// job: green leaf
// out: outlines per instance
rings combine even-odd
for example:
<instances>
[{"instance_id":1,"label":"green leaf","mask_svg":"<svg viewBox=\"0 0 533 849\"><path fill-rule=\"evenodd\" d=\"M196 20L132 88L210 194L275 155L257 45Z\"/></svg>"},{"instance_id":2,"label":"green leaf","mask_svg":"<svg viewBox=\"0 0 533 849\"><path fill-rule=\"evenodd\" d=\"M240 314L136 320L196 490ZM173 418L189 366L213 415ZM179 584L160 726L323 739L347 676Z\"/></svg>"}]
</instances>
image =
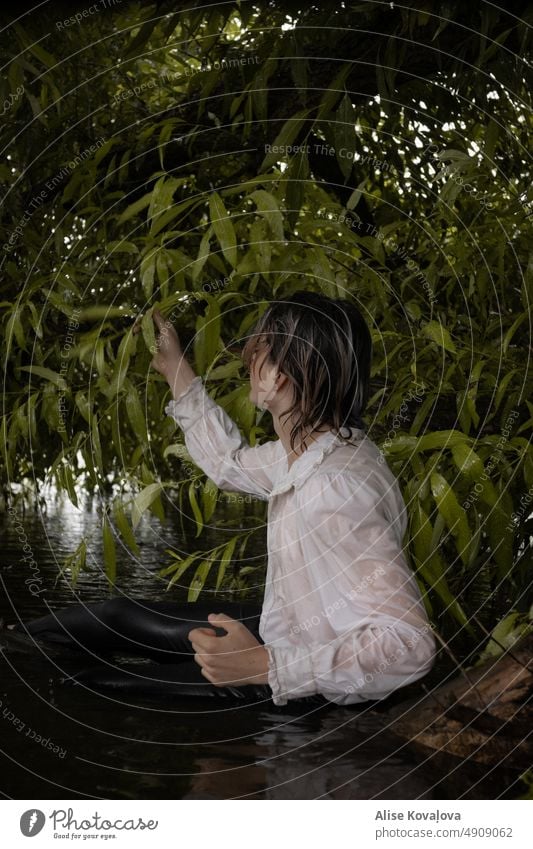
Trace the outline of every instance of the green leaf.
<instances>
[{"instance_id":1,"label":"green leaf","mask_svg":"<svg viewBox=\"0 0 533 849\"><path fill-rule=\"evenodd\" d=\"M269 276L272 252L272 248L267 231L267 225L264 219L254 221L250 228L250 235L249 237L250 249L244 259L239 265L238 270L239 274L250 274L256 271L261 271L264 275Z\"/></svg>"},{"instance_id":2,"label":"green leaf","mask_svg":"<svg viewBox=\"0 0 533 849\"><path fill-rule=\"evenodd\" d=\"M420 502L416 502L410 516L411 531L410 535L419 571L427 585L437 593L449 613L462 625L473 634L473 631L465 612L460 604L451 592L445 578L445 568L442 560L437 551L433 550L432 545L433 529L431 523Z\"/></svg>"},{"instance_id":3,"label":"green leaf","mask_svg":"<svg viewBox=\"0 0 533 849\"><path fill-rule=\"evenodd\" d=\"M524 615L516 611L513 611L504 616L491 631L491 637L477 661L475 665L481 665L491 658L500 656L504 651L508 651L519 640L526 634L533 630L533 623L528 622Z\"/></svg>"},{"instance_id":4,"label":"green leaf","mask_svg":"<svg viewBox=\"0 0 533 849\"><path fill-rule=\"evenodd\" d=\"M351 194L346 204L346 209L350 211L354 210L359 202L364 191L367 180L366 176L354 190Z\"/></svg>"},{"instance_id":5,"label":"green leaf","mask_svg":"<svg viewBox=\"0 0 533 849\"><path fill-rule=\"evenodd\" d=\"M211 364L214 360L219 347L221 323L220 306L218 300L206 294L208 305L204 316L198 315L196 322L196 333L193 344L195 361L197 371L202 374L206 372Z\"/></svg>"},{"instance_id":6,"label":"green leaf","mask_svg":"<svg viewBox=\"0 0 533 849\"><path fill-rule=\"evenodd\" d=\"M156 352L156 342L153 317L153 308L149 308L145 313L141 321L141 328L143 337L148 350L153 356Z\"/></svg>"},{"instance_id":7,"label":"green leaf","mask_svg":"<svg viewBox=\"0 0 533 849\"><path fill-rule=\"evenodd\" d=\"M337 285L335 275L330 263L324 251L319 246L314 246L311 250L312 261L315 279L318 281L321 289L327 296L335 298L341 293L337 293Z\"/></svg>"},{"instance_id":8,"label":"green leaf","mask_svg":"<svg viewBox=\"0 0 533 849\"><path fill-rule=\"evenodd\" d=\"M451 448L454 461L459 471L464 475L472 482L476 483L481 477L484 471L484 466L482 461L478 454L474 451L472 447L465 442L457 442Z\"/></svg>"},{"instance_id":9,"label":"green leaf","mask_svg":"<svg viewBox=\"0 0 533 849\"><path fill-rule=\"evenodd\" d=\"M185 445L178 443L167 446L163 452L163 457L166 458L169 456L175 456L182 460L190 463L194 462Z\"/></svg>"},{"instance_id":10,"label":"green leaf","mask_svg":"<svg viewBox=\"0 0 533 849\"><path fill-rule=\"evenodd\" d=\"M105 360L105 339L99 339L94 345L94 360L98 373L100 377L106 378L108 369Z\"/></svg>"},{"instance_id":11,"label":"green leaf","mask_svg":"<svg viewBox=\"0 0 533 849\"><path fill-rule=\"evenodd\" d=\"M222 365L216 366L209 372L209 381L218 380L223 380L229 378L234 378L239 377L242 366L242 361L236 358Z\"/></svg>"},{"instance_id":12,"label":"green leaf","mask_svg":"<svg viewBox=\"0 0 533 849\"><path fill-rule=\"evenodd\" d=\"M283 218L277 201L274 196L265 190L260 189L251 193L250 197L255 203L259 212L266 220L270 228L273 237L275 241L282 243L284 242Z\"/></svg>"},{"instance_id":13,"label":"green leaf","mask_svg":"<svg viewBox=\"0 0 533 849\"><path fill-rule=\"evenodd\" d=\"M71 570L71 580L72 586L76 585L80 572L86 569L86 563L87 543L85 539L82 539L76 549L72 554L65 558L59 569L59 574L62 576L66 570Z\"/></svg>"},{"instance_id":14,"label":"green leaf","mask_svg":"<svg viewBox=\"0 0 533 849\"><path fill-rule=\"evenodd\" d=\"M144 255L141 261L141 278L143 290L147 301L150 301L153 291L157 256L160 249L158 248L152 248Z\"/></svg>"},{"instance_id":15,"label":"green leaf","mask_svg":"<svg viewBox=\"0 0 533 849\"><path fill-rule=\"evenodd\" d=\"M43 329L39 315L35 306L31 301L27 301L27 305L30 310L31 317L30 320L31 325L38 339L43 339Z\"/></svg>"},{"instance_id":16,"label":"green leaf","mask_svg":"<svg viewBox=\"0 0 533 849\"><path fill-rule=\"evenodd\" d=\"M142 24L137 31L131 29L130 36L135 33L125 45L125 49L124 58L129 59L139 56L144 56L147 51L147 44L154 30L158 23L157 17L153 17Z\"/></svg>"},{"instance_id":17,"label":"green leaf","mask_svg":"<svg viewBox=\"0 0 533 849\"><path fill-rule=\"evenodd\" d=\"M349 96L346 92L335 114L334 136L335 140L335 150L337 162L346 182L351 174L353 166L353 157L355 142L355 126L356 118L353 106Z\"/></svg>"},{"instance_id":18,"label":"green leaf","mask_svg":"<svg viewBox=\"0 0 533 849\"><path fill-rule=\"evenodd\" d=\"M109 399L114 400L121 391L124 385L129 368L131 356L136 347L137 341L130 327L130 329L123 335L114 363L112 376L108 386L103 388L103 392Z\"/></svg>"},{"instance_id":19,"label":"green leaf","mask_svg":"<svg viewBox=\"0 0 533 849\"><path fill-rule=\"evenodd\" d=\"M429 339L450 353L456 354L457 350L448 330L442 326L439 322L432 320L421 326L421 331L422 335Z\"/></svg>"},{"instance_id":20,"label":"green leaf","mask_svg":"<svg viewBox=\"0 0 533 849\"><path fill-rule=\"evenodd\" d=\"M0 430L0 449L4 458L5 465L8 479L12 479L12 460L10 448L8 443L7 426L7 415L3 415Z\"/></svg>"},{"instance_id":21,"label":"green leaf","mask_svg":"<svg viewBox=\"0 0 533 849\"><path fill-rule=\"evenodd\" d=\"M470 446L465 443L458 442L451 447L452 454L454 462L460 472L473 484L482 487L481 491L475 490L475 493L488 505L493 506L497 501L498 495L485 470L484 464L478 454Z\"/></svg>"},{"instance_id":22,"label":"green leaf","mask_svg":"<svg viewBox=\"0 0 533 849\"><path fill-rule=\"evenodd\" d=\"M215 590L218 592L228 566L232 559L236 544L239 538L240 537L236 536L230 540L224 548L218 570Z\"/></svg>"},{"instance_id":23,"label":"green leaf","mask_svg":"<svg viewBox=\"0 0 533 849\"><path fill-rule=\"evenodd\" d=\"M509 578L514 566L513 555L513 548L514 530L511 525L511 512L505 506L503 495L500 491L498 495L499 499L498 503L492 507L487 507L484 519L484 526L488 534L492 556L498 567L496 575L497 581L503 581Z\"/></svg>"},{"instance_id":24,"label":"green leaf","mask_svg":"<svg viewBox=\"0 0 533 849\"><path fill-rule=\"evenodd\" d=\"M140 439L143 444L148 445L148 436L147 432L146 419L139 397L137 390L134 385L130 385L125 400L126 410L128 417L136 436Z\"/></svg>"},{"instance_id":25,"label":"green leaf","mask_svg":"<svg viewBox=\"0 0 533 849\"><path fill-rule=\"evenodd\" d=\"M305 185L309 177L309 164L306 150L304 149L297 152L291 159L282 183L285 189L285 204L287 211L287 216L290 226L294 228L299 216L305 194Z\"/></svg>"},{"instance_id":26,"label":"green leaf","mask_svg":"<svg viewBox=\"0 0 533 849\"><path fill-rule=\"evenodd\" d=\"M102 532L103 534L103 545L105 572L107 577L111 584L114 584L116 579L116 553L115 542L109 522L108 517L104 515Z\"/></svg>"},{"instance_id":27,"label":"green leaf","mask_svg":"<svg viewBox=\"0 0 533 849\"><path fill-rule=\"evenodd\" d=\"M47 122L46 117L39 101L28 89L25 89L24 93L31 107L33 115L46 129L47 127Z\"/></svg>"},{"instance_id":28,"label":"green leaf","mask_svg":"<svg viewBox=\"0 0 533 849\"><path fill-rule=\"evenodd\" d=\"M211 568L213 564L213 560L203 560L199 565L192 580L188 593L187 602L195 602L204 586Z\"/></svg>"},{"instance_id":29,"label":"green leaf","mask_svg":"<svg viewBox=\"0 0 533 849\"><path fill-rule=\"evenodd\" d=\"M219 194L215 191L210 197L209 201L210 217L214 232L221 247L225 258L231 264L234 269L237 265L237 246L236 236L232 221Z\"/></svg>"},{"instance_id":30,"label":"green leaf","mask_svg":"<svg viewBox=\"0 0 533 849\"><path fill-rule=\"evenodd\" d=\"M148 220L151 225L151 234L154 235L153 229L157 225L159 216L171 209L173 205L173 196L179 186L186 182L186 178L179 178L162 176L156 183L153 189L150 203L148 211Z\"/></svg>"},{"instance_id":31,"label":"green leaf","mask_svg":"<svg viewBox=\"0 0 533 849\"><path fill-rule=\"evenodd\" d=\"M149 192L141 198L128 206L118 218L118 223L121 224L138 215L141 211L149 206L152 198L152 192Z\"/></svg>"},{"instance_id":32,"label":"green leaf","mask_svg":"<svg viewBox=\"0 0 533 849\"><path fill-rule=\"evenodd\" d=\"M259 169L259 173L267 170L273 166L278 160L287 158L287 154L283 152L286 148L290 148L306 122L307 117L310 113L310 109L305 109L299 111L292 117L287 120L276 137L265 157Z\"/></svg>"},{"instance_id":33,"label":"green leaf","mask_svg":"<svg viewBox=\"0 0 533 849\"><path fill-rule=\"evenodd\" d=\"M459 430L444 430L427 434L421 437L400 435L395 436L391 441L390 444L383 447L384 454L388 454L410 456L413 452L432 451L447 448L451 449L456 443L464 444L473 441Z\"/></svg>"},{"instance_id":34,"label":"green leaf","mask_svg":"<svg viewBox=\"0 0 533 849\"><path fill-rule=\"evenodd\" d=\"M21 366L19 370L25 371L42 378L52 383L64 392L70 391L65 379L64 376L46 367L33 365L31 366Z\"/></svg>"},{"instance_id":35,"label":"green leaf","mask_svg":"<svg viewBox=\"0 0 533 849\"><path fill-rule=\"evenodd\" d=\"M63 481L68 494L70 500L74 506L78 507L78 502L74 478L70 467L65 465L62 469Z\"/></svg>"},{"instance_id":36,"label":"green leaf","mask_svg":"<svg viewBox=\"0 0 533 849\"><path fill-rule=\"evenodd\" d=\"M198 537L203 529L204 522L202 514L197 500L195 488L195 482L191 481L188 492L190 504L196 521L197 529L195 537Z\"/></svg>"},{"instance_id":37,"label":"green leaf","mask_svg":"<svg viewBox=\"0 0 533 849\"><path fill-rule=\"evenodd\" d=\"M513 379L520 380L520 376L523 372L523 368L515 368L504 374L498 384L498 388L494 400L493 408L496 413L502 401L508 394L508 388L509 384Z\"/></svg>"},{"instance_id":38,"label":"green leaf","mask_svg":"<svg viewBox=\"0 0 533 849\"><path fill-rule=\"evenodd\" d=\"M161 483L157 482L150 484L138 493L133 500L131 517L133 529L137 527L143 514L150 508L153 503L161 494L163 487Z\"/></svg>"},{"instance_id":39,"label":"green leaf","mask_svg":"<svg viewBox=\"0 0 533 849\"><path fill-rule=\"evenodd\" d=\"M204 485L202 493L202 511L205 522L209 522L215 510L218 498L219 490L215 483L210 479L208 478Z\"/></svg>"},{"instance_id":40,"label":"green leaf","mask_svg":"<svg viewBox=\"0 0 533 849\"><path fill-rule=\"evenodd\" d=\"M319 121L329 114L335 106L345 89L345 83L354 63L350 62L342 66L340 70L323 96L321 102L317 115Z\"/></svg>"},{"instance_id":41,"label":"green leaf","mask_svg":"<svg viewBox=\"0 0 533 849\"><path fill-rule=\"evenodd\" d=\"M79 316L79 321L86 322L96 322L118 318L127 318L132 317L136 314L133 309L123 308L106 305L95 305L81 310Z\"/></svg>"},{"instance_id":42,"label":"green leaf","mask_svg":"<svg viewBox=\"0 0 533 849\"><path fill-rule=\"evenodd\" d=\"M213 227L210 226L203 236L200 243L197 259L193 263L191 267L191 274L193 282L197 281L210 254L211 247L210 246L210 240L213 233Z\"/></svg>"},{"instance_id":43,"label":"green leaf","mask_svg":"<svg viewBox=\"0 0 533 849\"><path fill-rule=\"evenodd\" d=\"M59 61L39 44L30 38L27 48L42 64L50 70L58 67Z\"/></svg>"},{"instance_id":44,"label":"green leaf","mask_svg":"<svg viewBox=\"0 0 533 849\"><path fill-rule=\"evenodd\" d=\"M138 255L139 253L139 247L134 243L123 239L112 241L107 244L107 249L108 253L124 253Z\"/></svg>"},{"instance_id":45,"label":"green leaf","mask_svg":"<svg viewBox=\"0 0 533 849\"><path fill-rule=\"evenodd\" d=\"M126 516L123 505L118 500L115 504L113 512L113 516L115 524L128 548L139 557L140 555L140 550L131 527Z\"/></svg>"},{"instance_id":46,"label":"green leaf","mask_svg":"<svg viewBox=\"0 0 533 849\"><path fill-rule=\"evenodd\" d=\"M181 214L186 212L189 216L195 207L199 205L202 201L202 197L192 196L180 202L172 204L166 211L162 211L157 217L153 219L150 231L151 236L154 237L159 234L162 230L167 230L169 224L177 218ZM169 238L169 233L164 233L161 240L163 241ZM183 219L187 216L183 214Z\"/></svg>"},{"instance_id":47,"label":"green leaf","mask_svg":"<svg viewBox=\"0 0 533 849\"><path fill-rule=\"evenodd\" d=\"M32 440L35 442L38 438L36 414L36 409L39 398L39 392L35 392L30 395L27 404L27 413L30 424L30 432Z\"/></svg>"},{"instance_id":48,"label":"green leaf","mask_svg":"<svg viewBox=\"0 0 533 849\"><path fill-rule=\"evenodd\" d=\"M97 465L101 473L104 474L104 467L101 447L99 429L97 413L94 413L92 417L91 434L91 450Z\"/></svg>"},{"instance_id":49,"label":"green leaf","mask_svg":"<svg viewBox=\"0 0 533 849\"><path fill-rule=\"evenodd\" d=\"M13 345L12 336L14 336L20 349L27 351L24 329L20 317L21 311L19 308L15 308L8 320L6 326L6 337L10 342L12 347Z\"/></svg>"},{"instance_id":50,"label":"green leaf","mask_svg":"<svg viewBox=\"0 0 533 849\"><path fill-rule=\"evenodd\" d=\"M522 311L518 316L510 327L505 334L502 344L502 351L504 356L506 356L511 342L517 330L520 326L528 317L528 311Z\"/></svg>"},{"instance_id":51,"label":"green leaf","mask_svg":"<svg viewBox=\"0 0 533 849\"><path fill-rule=\"evenodd\" d=\"M87 424L91 424L91 419L92 411L91 406L81 390L78 392L76 392L75 402L78 409L87 423Z\"/></svg>"},{"instance_id":52,"label":"green leaf","mask_svg":"<svg viewBox=\"0 0 533 849\"><path fill-rule=\"evenodd\" d=\"M439 511L442 515L449 530L455 538L458 552L464 564L469 566L470 558L470 545L472 536L466 514L463 508L459 503L452 489L444 477L437 472L433 472L430 477L431 489Z\"/></svg>"},{"instance_id":53,"label":"green leaf","mask_svg":"<svg viewBox=\"0 0 533 849\"><path fill-rule=\"evenodd\" d=\"M165 149L170 140L176 123L176 119L171 119L163 122L161 130L159 134L158 145L159 157L161 169L164 169L164 157Z\"/></svg>"},{"instance_id":54,"label":"green leaf","mask_svg":"<svg viewBox=\"0 0 533 849\"><path fill-rule=\"evenodd\" d=\"M200 556L198 552L194 552L185 559L177 563L172 564L159 572L160 576L164 577L173 573L173 576L167 586L167 590L172 586L179 581L182 576L192 563ZM174 556L173 552L169 552Z\"/></svg>"}]
</instances>

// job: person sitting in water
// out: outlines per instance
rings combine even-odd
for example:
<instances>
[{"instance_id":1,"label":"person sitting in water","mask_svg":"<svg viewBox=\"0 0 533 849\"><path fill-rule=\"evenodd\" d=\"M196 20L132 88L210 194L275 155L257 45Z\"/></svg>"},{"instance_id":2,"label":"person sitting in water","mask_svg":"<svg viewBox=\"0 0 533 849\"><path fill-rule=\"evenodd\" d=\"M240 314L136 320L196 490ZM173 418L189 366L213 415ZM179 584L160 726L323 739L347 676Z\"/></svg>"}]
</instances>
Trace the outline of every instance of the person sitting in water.
<instances>
[{"instance_id":1,"label":"person sitting in water","mask_svg":"<svg viewBox=\"0 0 533 849\"><path fill-rule=\"evenodd\" d=\"M146 667L123 665L76 676L78 680L95 686L127 690L172 687L182 694L267 697L280 707L291 700L311 699L344 705L382 699L427 674L435 662L436 643L415 578L401 548L408 518L399 485L376 444L367 436L362 418L368 398L372 347L370 329L352 301L301 291L270 303L248 337L241 355L250 375L250 400L260 409L270 412L278 439L250 447L229 415L208 395L202 379L186 361L176 330L156 310L153 317L159 332L152 366L167 379L173 397L164 410L183 430L185 446L193 460L220 489L248 493L268 502L268 561L263 606L214 601L181 603L115 598L96 604L74 606L18 626L37 638L79 646L100 656L116 651L142 654L156 663Z\"/></svg>"}]
</instances>

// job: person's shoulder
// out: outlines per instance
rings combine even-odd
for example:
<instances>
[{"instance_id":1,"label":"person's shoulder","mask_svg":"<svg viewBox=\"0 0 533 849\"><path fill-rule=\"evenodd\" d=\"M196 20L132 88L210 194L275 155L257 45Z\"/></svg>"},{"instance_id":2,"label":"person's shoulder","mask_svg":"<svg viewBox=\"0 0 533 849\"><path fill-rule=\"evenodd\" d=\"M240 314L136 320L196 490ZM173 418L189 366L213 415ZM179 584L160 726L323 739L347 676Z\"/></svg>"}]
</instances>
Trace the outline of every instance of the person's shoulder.
<instances>
[{"instance_id":1,"label":"person's shoulder","mask_svg":"<svg viewBox=\"0 0 533 849\"><path fill-rule=\"evenodd\" d=\"M317 476L321 475L334 476L338 474L346 479L361 481L371 476L381 476L388 477L390 473L380 449L364 431L358 429L348 441L337 436L333 443L329 452L316 470Z\"/></svg>"},{"instance_id":2,"label":"person's shoulder","mask_svg":"<svg viewBox=\"0 0 533 849\"><path fill-rule=\"evenodd\" d=\"M301 495L305 498L322 497L330 504L347 502L364 502L369 508L373 506L382 512L388 520L392 521L405 510L405 505L398 481L387 464L381 450L363 431L359 431L359 437L348 442L337 440L335 447L323 460L319 466L304 484Z\"/></svg>"}]
</instances>

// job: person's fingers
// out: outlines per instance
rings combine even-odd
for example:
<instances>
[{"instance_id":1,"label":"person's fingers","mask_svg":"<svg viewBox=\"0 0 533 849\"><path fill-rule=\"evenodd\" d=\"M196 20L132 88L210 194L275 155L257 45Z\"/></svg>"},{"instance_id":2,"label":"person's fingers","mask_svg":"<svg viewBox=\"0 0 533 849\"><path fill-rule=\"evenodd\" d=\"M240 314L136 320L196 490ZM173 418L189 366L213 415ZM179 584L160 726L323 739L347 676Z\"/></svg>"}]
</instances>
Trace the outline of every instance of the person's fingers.
<instances>
[{"instance_id":1,"label":"person's fingers","mask_svg":"<svg viewBox=\"0 0 533 849\"><path fill-rule=\"evenodd\" d=\"M222 627L227 630L233 626L241 624L239 621L223 613L212 613L207 616L210 623L218 627Z\"/></svg>"},{"instance_id":2,"label":"person's fingers","mask_svg":"<svg viewBox=\"0 0 533 849\"><path fill-rule=\"evenodd\" d=\"M169 323L167 321L162 315L159 310L155 309L152 314L154 322L159 330L162 330L163 328L167 327Z\"/></svg>"},{"instance_id":3,"label":"person's fingers","mask_svg":"<svg viewBox=\"0 0 533 849\"><path fill-rule=\"evenodd\" d=\"M197 628L191 630L187 636L192 643L193 641L198 642L198 639L202 640L203 637L207 637L210 638L216 636L216 632L210 628L197 627Z\"/></svg>"}]
</instances>

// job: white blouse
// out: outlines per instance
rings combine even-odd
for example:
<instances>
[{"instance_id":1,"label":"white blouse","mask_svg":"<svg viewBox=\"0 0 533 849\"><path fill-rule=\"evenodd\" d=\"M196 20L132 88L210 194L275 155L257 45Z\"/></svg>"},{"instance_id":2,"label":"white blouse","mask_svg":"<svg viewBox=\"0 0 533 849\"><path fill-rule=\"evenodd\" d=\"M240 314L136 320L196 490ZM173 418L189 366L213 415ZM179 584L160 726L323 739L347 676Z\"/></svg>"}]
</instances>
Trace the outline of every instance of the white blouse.
<instances>
[{"instance_id":1,"label":"white blouse","mask_svg":"<svg viewBox=\"0 0 533 849\"><path fill-rule=\"evenodd\" d=\"M424 608L418 585L403 553L402 542L407 526L406 508L397 481L374 442L361 430L353 430L350 443L343 442L331 430L323 433L288 467L287 454L279 438L251 448L227 413L208 394L198 374L179 397L164 408L183 430L186 447L195 463L222 489L246 492L268 501L268 566L259 632L269 656L268 682L275 705L284 705L289 700L318 693L340 705L380 699L426 675L435 662L436 642Z\"/></svg>"}]
</instances>

